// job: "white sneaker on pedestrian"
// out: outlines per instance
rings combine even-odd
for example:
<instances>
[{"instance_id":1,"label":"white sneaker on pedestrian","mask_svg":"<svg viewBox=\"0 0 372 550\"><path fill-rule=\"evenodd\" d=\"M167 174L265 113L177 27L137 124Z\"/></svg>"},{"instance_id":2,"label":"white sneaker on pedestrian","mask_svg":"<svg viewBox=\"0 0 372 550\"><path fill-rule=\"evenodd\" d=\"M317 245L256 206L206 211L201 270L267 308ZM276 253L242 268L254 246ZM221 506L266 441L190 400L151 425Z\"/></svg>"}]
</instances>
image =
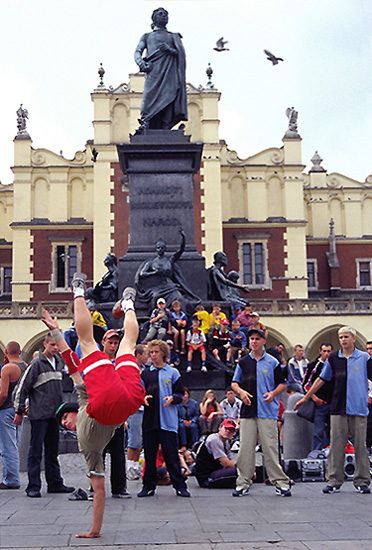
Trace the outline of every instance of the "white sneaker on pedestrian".
<instances>
[{"instance_id":1,"label":"white sneaker on pedestrian","mask_svg":"<svg viewBox=\"0 0 372 550\"><path fill-rule=\"evenodd\" d=\"M192 371L192 367L190 366L188 366L186 370L186 372L191 372Z\"/></svg>"}]
</instances>

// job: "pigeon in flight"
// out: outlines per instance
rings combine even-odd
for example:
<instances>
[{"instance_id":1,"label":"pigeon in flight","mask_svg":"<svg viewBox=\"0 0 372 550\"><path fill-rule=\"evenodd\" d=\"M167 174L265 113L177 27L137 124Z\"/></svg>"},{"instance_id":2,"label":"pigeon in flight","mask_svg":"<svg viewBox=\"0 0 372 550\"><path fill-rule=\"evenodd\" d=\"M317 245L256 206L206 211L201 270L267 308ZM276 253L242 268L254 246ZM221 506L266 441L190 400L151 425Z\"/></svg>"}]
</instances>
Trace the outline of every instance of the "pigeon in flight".
<instances>
[{"instance_id":1,"label":"pigeon in flight","mask_svg":"<svg viewBox=\"0 0 372 550\"><path fill-rule=\"evenodd\" d=\"M267 56L267 59L272 62L273 65L277 65L279 62L280 61L284 61L282 58L278 57L277 57L269 51L265 49L264 52Z\"/></svg>"},{"instance_id":2,"label":"pigeon in flight","mask_svg":"<svg viewBox=\"0 0 372 550\"><path fill-rule=\"evenodd\" d=\"M212 49L219 52L225 51L229 51L229 48L226 48L224 47L227 42L228 44L228 41L225 41L222 36L216 43L216 47Z\"/></svg>"}]
</instances>

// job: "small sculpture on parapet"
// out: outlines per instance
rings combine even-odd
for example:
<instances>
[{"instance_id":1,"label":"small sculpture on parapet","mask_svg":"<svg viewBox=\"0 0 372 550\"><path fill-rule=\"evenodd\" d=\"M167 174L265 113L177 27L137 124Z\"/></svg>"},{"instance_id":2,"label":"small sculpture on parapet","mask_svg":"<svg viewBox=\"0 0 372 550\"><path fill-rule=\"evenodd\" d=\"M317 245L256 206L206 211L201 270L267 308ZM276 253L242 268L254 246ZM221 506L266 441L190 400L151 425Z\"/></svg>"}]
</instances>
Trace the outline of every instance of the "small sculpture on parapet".
<instances>
[{"instance_id":1,"label":"small sculpture on parapet","mask_svg":"<svg viewBox=\"0 0 372 550\"><path fill-rule=\"evenodd\" d=\"M118 298L118 274L117 259L114 254L109 253L105 258L104 263L108 270L103 276L101 280L93 287L87 289L86 295L88 300L91 301L92 305L109 302L116 302Z\"/></svg>"},{"instance_id":2,"label":"small sculpture on parapet","mask_svg":"<svg viewBox=\"0 0 372 550\"><path fill-rule=\"evenodd\" d=\"M214 265L208 269L208 299L214 301L222 301L229 302L232 306L239 303L243 306L245 305L245 300L240 295L239 291L249 292L249 288L244 285L238 285L236 275L240 275L235 271L231 271L228 276L225 274L224 269L228 262L226 254L221 251L214 254Z\"/></svg>"},{"instance_id":3,"label":"small sculpture on parapet","mask_svg":"<svg viewBox=\"0 0 372 550\"><path fill-rule=\"evenodd\" d=\"M297 121L298 117L298 111L296 111L294 107L289 107L286 111L286 115L289 121L289 125L287 130L284 136L284 139L289 138L300 138L298 131Z\"/></svg>"},{"instance_id":4,"label":"small sculpture on parapet","mask_svg":"<svg viewBox=\"0 0 372 550\"><path fill-rule=\"evenodd\" d=\"M30 137L27 131L26 126L26 118L27 120L29 114L27 109L23 108L23 104L20 104L20 106L16 112L17 116L17 126L18 130L16 138L28 138Z\"/></svg>"},{"instance_id":5,"label":"small sculpture on parapet","mask_svg":"<svg viewBox=\"0 0 372 550\"><path fill-rule=\"evenodd\" d=\"M143 96L142 95L140 126L136 133L141 133L147 129L170 129L179 122L188 120L187 113L186 79L185 74L186 60L185 51L179 33L171 33L166 28L168 21L168 12L163 8L159 8L152 13L152 32L144 34L141 38L136 48L134 58L140 70L146 74ZM141 56L146 49L146 57Z\"/></svg>"}]
</instances>

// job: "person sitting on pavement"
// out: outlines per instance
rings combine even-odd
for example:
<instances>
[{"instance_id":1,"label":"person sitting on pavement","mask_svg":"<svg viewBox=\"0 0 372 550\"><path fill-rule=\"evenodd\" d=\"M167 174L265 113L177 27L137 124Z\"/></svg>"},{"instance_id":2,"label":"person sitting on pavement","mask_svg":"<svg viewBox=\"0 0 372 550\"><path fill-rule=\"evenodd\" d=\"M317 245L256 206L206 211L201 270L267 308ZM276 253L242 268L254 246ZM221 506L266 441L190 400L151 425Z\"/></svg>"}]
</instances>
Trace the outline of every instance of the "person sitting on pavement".
<instances>
[{"instance_id":1,"label":"person sitting on pavement","mask_svg":"<svg viewBox=\"0 0 372 550\"><path fill-rule=\"evenodd\" d=\"M216 397L214 390L209 389L205 392L203 400L200 404L200 415L198 419L199 430L200 436L207 435L211 433L216 433L220 424L223 419L223 413L219 404Z\"/></svg>"},{"instance_id":2,"label":"person sitting on pavement","mask_svg":"<svg viewBox=\"0 0 372 550\"><path fill-rule=\"evenodd\" d=\"M64 409L71 404L63 404L57 411L57 417L66 429L77 432L79 450L83 454L87 464L89 478L94 492L92 525L89 531L76 535L77 538L100 538L105 505L105 491L104 468L102 453L117 429L143 402L145 393L141 383L139 370L133 354L138 335L138 325L134 309L135 290L130 288L124 290L122 299L114 306L116 313L121 310L124 321L124 336L120 343L115 367L105 353L98 350L93 334L93 327L91 317L85 302L85 286L86 276L81 273L75 273L72 282L75 322L83 356L81 364L76 354L67 345L58 327L58 323L45 309L43 321L50 329L66 363L78 394L78 412Z\"/></svg>"},{"instance_id":3,"label":"person sitting on pavement","mask_svg":"<svg viewBox=\"0 0 372 550\"><path fill-rule=\"evenodd\" d=\"M187 333L186 339L188 347L188 352L187 356L188 364L186 371L191 373L192 369L192 360L194 352L200 353L202 362L201 371L207 372L207 369L205 365L206 361L206 354L205 345L206 339L204 334L200 328L200 322L197 318L193 318L191 323L192 323L191 329Z\"/></svg>"},{"instance_id":4,"label":"person sitting on pavement","mask_svg":"<svg viewBox=\"0 0 372 550\"><path fill-rule=\"evenodd\" d=\"M225 398L220 402L220 406L223 413L224 418L231 418L235 421L238 427L240 420L240 410L242 405L242 401L238 398L236 394L233 390L231 386L228 386L225 391Z\"/></svg>"},{"instance_id":5,"label":"person sitting on pavement","mask_svg":"<svg viewBox=\"0 0 372 550\"><path fill-rule=\"evenodd\" d=\"M187 387L185 385L182 402L177 405L179 425L178 431L181 448L183 451L187 449L188 437L190 442L190 448L199 439L198 426L199 408L196 401L190 398L190 393Z\"/></svg>"},{"instance_id":6,"label":"person sitting on pavement","mask_svg":"<svg viewBox=\"0 0 372 550\"><path fill-rule=\"evenodd\" d=\"M207 488L235 488L237 474L236 463L231 458L231 441L236 433L237 425L233 419L229 418L223 420L218 429L217 433L210 434L199 446L196 453L196 460L194 472L200 486Z\"/></svg>"}]
</instances>

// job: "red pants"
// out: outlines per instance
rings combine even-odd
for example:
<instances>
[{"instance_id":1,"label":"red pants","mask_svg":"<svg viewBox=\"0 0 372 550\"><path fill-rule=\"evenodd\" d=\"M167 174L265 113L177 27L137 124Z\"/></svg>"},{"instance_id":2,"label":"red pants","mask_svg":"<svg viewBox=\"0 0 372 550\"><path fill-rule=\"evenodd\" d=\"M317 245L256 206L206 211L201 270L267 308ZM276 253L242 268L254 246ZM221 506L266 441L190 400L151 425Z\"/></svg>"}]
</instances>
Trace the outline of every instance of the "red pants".
<instances>
[{"instance_id":1,"label":"red pants","mask_svg":"<svg viewBox=\"0 0 372 550\"><path fill-rule=\"evenodd\" d=\"M117 357L115 366L105 353L97 350L93 352L83 359L78 368L83 377L88 396L87 414L103 425L114 425L124 423L129 416L135 413L144 401L145 391L141 382L140 373L134 355L128 354Z\"/></svg>"}]
</instances>

